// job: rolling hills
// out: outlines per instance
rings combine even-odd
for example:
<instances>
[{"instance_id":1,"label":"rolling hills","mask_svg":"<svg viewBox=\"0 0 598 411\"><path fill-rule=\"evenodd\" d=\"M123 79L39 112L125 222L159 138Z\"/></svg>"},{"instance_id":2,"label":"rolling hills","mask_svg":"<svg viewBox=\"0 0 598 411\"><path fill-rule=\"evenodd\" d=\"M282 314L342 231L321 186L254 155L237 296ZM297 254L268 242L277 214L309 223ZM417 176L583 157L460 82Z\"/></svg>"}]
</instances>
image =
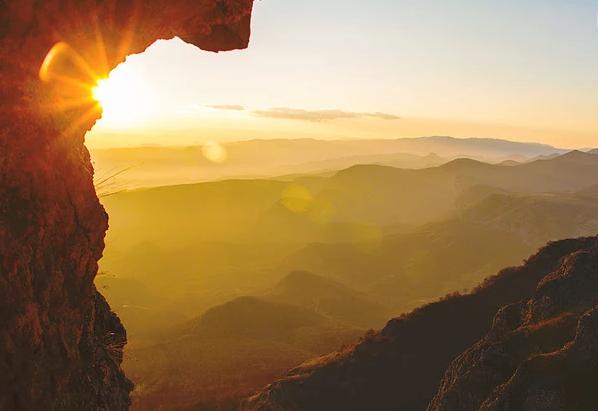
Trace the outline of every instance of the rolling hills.
<instances>
[{"instance_id":1,"label":"rolling hills","mask_svg":"<svg viewBox=\"0 0 598 411\"><path fill-rule=\"evenodd\" d=\"M467 160L457 160L439 167L419 170L405 170L382 166L356 166L329 177L301 177L291 181L265 180L236 180L137 190L106 197L103 201L110 218L110 230L106 239L108 246L100 266L107 275L98 279L99 285L117 290L119 279L133 279L161 298L154 298L152 307L115 298L115 309L129 319L131 335L138 335L145 326L137 326L135 318L147 313L177 312L180 318L190 318L213 306L239 296L253 295L271 287L287 273L298 270L320 274L368 295L398 314L451 291L469 288L501 267L517 263L547 241L568 237L593 234L597 228L598 156L579 152L573 152L559 157L508 167ZM447 268L442 262L450 256L452 264ZM110 300L113 291L105 290Z\"/></svg>"},{"instance_id":2,"label":"rolling hills","mask_svg":"<svg viewBox=\"0 0 598 411\"><path fill-rule=\"evenodd\" d=\"M531 143L520 143L503 140L474 138L460 139L449 137L422 137L384 140L324 140L306 139L252 140L222 143L220 147L223 153L222 161L213 162L204 156L202 145L183 147L154 146L92 149L92 156L96 173L96 181L108 180L100 194L126 189L201 182L235 178L265 178L279 175L324 173L360 164L380 164L404 168L424 168L438 165L458 156L469 157L484 161L498 162L508 159L522 161L536 157L562 153L566 151L551 146Z\"/></svg>"},{"instance_id":3,"label":"rolling hills","mask_svg":"<svg viewBox=\"0 0 598 411\"><path fill-rule=\"evenodd\" d=\"M451 292L469 290L502 267L516 265L548 241L598 233L598 155L573 151L564 155L516 164L489 164L470 159L458 159L439 166L421 169L402 169L381 165L357 165L334 173L270 179L230 180L118 192L103 199L111 226L97 284L128 327L130 342L124 367L137 385L135 394L137 410L151 410L170 401L181 409L234 409L238 400L308 359L332 351L362 335L366 329L381 327L388 318L413 310L412 318L428 315L442 317L444 334L454 326L464 338L432 355L423 351L400 358L380 356L379 361L416 367L415 358L427 354L430 358L413 380L424 387L404 393L406 404L426 405L451 359L482 336L484 326L500 306L524 297L548 266L525 266L515 272L536 272L529 282L507 284L518 289L506 293L502 287L478 294L479 288L453 305L440 305L446 314L439 315L434 304L415 309ZM379 353L362 347L393 344L389 324L380 333L371 333L356 350L377 357ZM341 357L344 351L300 367L295 379ZM480 311L464 323L473 324L470 331L459 328L452 316L456 311ZM380 364L363 363L366 369L341 372L376 373ZM416 345L417 335L403 343ZM357 396L362 388L351 386Z\"/></svg>"},{"instance_id":4,"label":"rolling hills","mask_svg":"<svg viewBox=\"0 0 598 411\"><path fill-rule=\"evenodd\" d=\"M203 404L226 406L234 404L266 382L283 374L284 370L314 356L323 354L340 346L356 341L364 330L343 325L302 306L276 302L257 297L240 297L210 309L197 318L189 321L177 331L171 333L165 342L151 346L133 347L128 350L125 365L129 376L136 381L137 387L133 395L133 410L183 409L187 407L199 407Z\"/></svg>"},{"instance_id":5,"label":"rolling hills","mask_svg":"<svg viewBox=\"0 0 598 411\"><path fill-rule=\"evenodd\" d=\"M388 309L363 293L358 292L344 285L329 278L303 271L294 271L287 275L275 285L273 289L267 292L263 297L269 301L274 301L306 308L332 319L340 323L360 328L381 327L386 321L390 314Z\"/></svg>"}]
</instances>

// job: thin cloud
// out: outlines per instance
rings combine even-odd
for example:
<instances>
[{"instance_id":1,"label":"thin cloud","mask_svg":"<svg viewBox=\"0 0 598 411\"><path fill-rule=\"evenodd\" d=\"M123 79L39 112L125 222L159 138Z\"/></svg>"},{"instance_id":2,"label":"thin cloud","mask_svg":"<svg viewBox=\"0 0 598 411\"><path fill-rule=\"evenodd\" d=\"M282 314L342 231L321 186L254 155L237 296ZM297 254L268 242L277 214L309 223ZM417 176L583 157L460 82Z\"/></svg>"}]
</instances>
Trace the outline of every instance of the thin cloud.
<instances>
[{"instance_id":1,"label":"thin cloud","mask_svg":"<svg viewBox=\"0 0 598 411\"><path fill-rule=\"evenodd\" d=\"M245 107L241 105L208 105L204 106L206 107L218 110L225 110L244 111Z\"/></svg>"},{"instance_id":2,"label":"thin cloud","mask_svg":"<svg viewBox=\"0 0 598 411\"><path fill-rule=\"evenodd\" d=\"M401 118L400 117L395 115L381 112L376 112L374 113L364 113L362 114L366 116L378 118L384 120L398 120Z\"/></svg>"},{"instance_id":3,"label":"thin cloud","mask_svg":"<svg viewBox=\"0 0 598 411\"><path fill-rule=\"evenodd\" d=\"M401 118L392 114L377 112L373 113L359 112L354 112L339 110L312 110L298 109L282 107L274 108L252 111L252 114L261 117L306 121L319 122L341 119L346 119L368 117L372 117L384 120L397 120Z\"/></svg>"}]
</instances>

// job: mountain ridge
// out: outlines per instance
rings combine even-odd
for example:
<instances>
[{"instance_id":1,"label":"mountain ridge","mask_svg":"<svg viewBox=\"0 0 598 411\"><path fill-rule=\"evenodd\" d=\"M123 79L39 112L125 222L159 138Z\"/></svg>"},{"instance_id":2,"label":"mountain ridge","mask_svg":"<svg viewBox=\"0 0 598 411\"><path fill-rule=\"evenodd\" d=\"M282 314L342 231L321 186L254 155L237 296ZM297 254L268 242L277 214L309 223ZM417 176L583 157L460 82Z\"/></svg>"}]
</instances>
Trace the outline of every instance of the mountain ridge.
<instances>
[{"instance_id":1,"label":"mountain ridge","mask_svg":"<svg viewBox=\"0 0 598 411\"><path fill-rule=\"evenodd\" d=\"M321 173L362 163L378 163L392 165L403 168L422 168L440 164L455 157L472 157L480 160L494 162L509 160L523 161L537 157L565 153L563 149L536 143L525 143L496 139L440 137L420 137L414 138L346 140L288 139L260 139L226 142L222 142L221 146L226 155L224 161L215 163L203 157L202 145L173 147L168 146L97 148L91 150L96 172L96 181L108 179L113 186L130 188L210 181L217 181L234 178L272 178L278 176ZM429 157L433 152L437 157Z\"/></svg>"}]
</instances>

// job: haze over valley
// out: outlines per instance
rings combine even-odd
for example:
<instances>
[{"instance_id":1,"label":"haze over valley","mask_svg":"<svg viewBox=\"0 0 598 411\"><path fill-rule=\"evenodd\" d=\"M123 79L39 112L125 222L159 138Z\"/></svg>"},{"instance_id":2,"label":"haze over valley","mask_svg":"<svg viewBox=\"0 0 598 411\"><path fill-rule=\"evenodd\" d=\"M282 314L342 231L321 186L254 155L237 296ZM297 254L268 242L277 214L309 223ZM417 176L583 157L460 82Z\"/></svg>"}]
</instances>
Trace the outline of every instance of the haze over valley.
<instances>
[{"instance_id":1,"label":"haze over valley","mask_svg":"<svg viewBox=\"0 0 598 411\"><path fill-rule=\"evenodd\" d=\"M512 142L504 140L475 138L463 139L436 136L418 138L351 140L281 139L273 140L251 140L223 143L207 142L203 144L184 146L151 146L96 148L91 150L100 192L113 190L188 183L235 178L267 177L303 174L316 174L336 171L358 164L377 164L411 169L424 168L443 164L453 159L466 157L492 163L511 162L525 162L544 156L563 154L569 150L542 144Z\"/></svg>"},{"instance_id":2,"label":"haze over valley","mask_svg":"<svg viewBox=\"0 0 598 411\"><path fill-rule=\"evenodd\" d=\"M455 292L466 292L504 267L517 265L549 240L592 235L598 231L598 154L497 140L436 138L409 140L350 141L286 140L241 142L223 146L232 153L229 166L199 161L201 147L125 149L140 157L153 182L171 182L157 187L145 183L131 168L116 176L130 182L104 185L114 189L101 198L111 222L96 284L127 326L129 339L123 366L136 384L134 409L155 411L164 407L235 409L241 400L303 362L359 341L367 330L381 328L390 319ZM176 177L191 181L211 166L218 170L201 182L181 184L163 171L186 155L188 169L176 169ZM102 151L103 161L120 161L121 148L114 152ZM408 152L387 154L389 145ZM260 156L278 160L264 166ZM225 179L226 173L237 173L236 179ZM260 153L254 162L250 162L253 153Z\"/></svg>"},{"instance_id":3,"label":"haze over valley","mask_svg":"<svg viewBox=\"0 0 598 411\"><path fill-rule=\"evenodd\" d=\"M0 411L597 411L598 399L598 0L454 1L325 0L277 1L235 0L0 0Z\"/></svg>"}]
</instances>

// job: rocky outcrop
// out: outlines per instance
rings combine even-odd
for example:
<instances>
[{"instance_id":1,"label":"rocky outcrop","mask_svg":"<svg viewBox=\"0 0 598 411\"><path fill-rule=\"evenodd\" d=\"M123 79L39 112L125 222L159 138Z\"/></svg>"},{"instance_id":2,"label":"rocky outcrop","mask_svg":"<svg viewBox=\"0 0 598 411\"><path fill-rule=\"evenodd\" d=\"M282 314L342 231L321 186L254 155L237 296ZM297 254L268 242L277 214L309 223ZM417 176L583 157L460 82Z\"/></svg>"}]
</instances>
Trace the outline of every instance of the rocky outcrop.
<instances>
[{"instance_id":1,"label":"rocky outcrop","mask_svg":"<svg viewBox=\"0 0 598 411\"><path fill-rule=\"evenodd\" d=\"M92 182L93 171L83 137L100 115L100 110L91 97L92 86L128 55L142 51L157 39L179 37L206 50L224 50L245 47L248 41L252 0L46 0L9 0L0 2L0 384L0 410L124 410L128 408L131 385L122 374L120 363L126 336L123 327L94 287L93 281L103 249L107 217L96 196Z\"/></svg>"},{"instance_id":2,"label":"rocky outcrop","mask_svg":"<svg viewBox=\"0 0 598 411\"><path fill-rule=\"evenodd\" d=\"M290 372L287 377L272 384L246 402L245 409L265 411L374 410L423 410L429 405L429 410L527 410L580 409L596 400L591 391L591 381L596 381L598 337L596 314L593 308L598 301L598 237L552 242L520 267L507 269L490 278L470 294L449 296L443 300L418 309L407 315L390 321L382 331L368 335L358 344L346 350L307 363Z\"/></svg>"},{"instance_id":3,"label":"rocky outcrop","mask_svg":"<svg viewBox=\"0 0 598 411\"><path fill-rule=\"evenodd\" d=\"M595 409L598 397L590 385L598 380L598 277L598 243L569 255L558 269L541 280L531 298L503 308L496 314L491 330L483 338L453 361L445 374L439 389L428 410L564 410Z\"/></svg>"}]
</instances>

